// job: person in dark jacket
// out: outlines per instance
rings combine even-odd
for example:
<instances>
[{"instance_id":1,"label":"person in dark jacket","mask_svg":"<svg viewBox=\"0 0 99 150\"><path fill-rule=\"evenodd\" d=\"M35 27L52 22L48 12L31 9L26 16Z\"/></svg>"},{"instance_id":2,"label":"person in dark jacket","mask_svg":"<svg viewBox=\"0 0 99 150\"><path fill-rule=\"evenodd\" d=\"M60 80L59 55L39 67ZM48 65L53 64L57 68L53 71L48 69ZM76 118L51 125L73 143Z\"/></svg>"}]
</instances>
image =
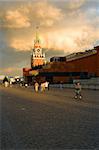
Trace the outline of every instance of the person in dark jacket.
<instances>
[{"instance_id":1,"label":"person in dark jacket","mask_svg":"<svg viewBox=\"0 0 99 150\"><path fill-rule=\"evenodd\" d=\"M82 98L81 93L82 88L80 82L76 82L78 83L75 83L75 95L76 93L75 98L79 98L78 97L81 99Z\"/></svg>"}]
</instances>

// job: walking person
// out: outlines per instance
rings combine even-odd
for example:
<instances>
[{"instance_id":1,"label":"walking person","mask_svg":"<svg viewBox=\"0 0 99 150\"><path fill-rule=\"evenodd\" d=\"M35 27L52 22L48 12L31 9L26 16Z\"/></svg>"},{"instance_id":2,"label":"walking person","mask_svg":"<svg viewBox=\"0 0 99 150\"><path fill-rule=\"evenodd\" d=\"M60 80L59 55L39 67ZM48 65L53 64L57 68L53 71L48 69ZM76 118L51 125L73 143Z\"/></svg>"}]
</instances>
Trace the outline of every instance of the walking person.
<instances>
[{"instance_id":1,"label":"walking person","mask_svg":"<svg viewBox=\"0 0 99 150\"><path fill-rule=\"evenodd\" d=\"M81 91L82 89L80 82L76 82L78 83L75 83L75 99L80 98L78 99L82 99Z\"/></svg>"},{"instance_id":2,"label":"walking person","mask_svg":"<svg viewBox=\"0 0 99 150\"><path fill-rule=\"evenodd\" d=\"M45 89L49 90L49 82L46 81L45 84Z\"/></svg>"},{"instance_id":3,"label":"walking person","mask_svg":"<svg viewBox=\"0 0 99 150\"><path fill-rule=\"evenodd\" d=\"M41 92L45 91L45 82L43 83L41 83Z\"/></svg>"},{"instance_id":4,"label":"walking person","mask_svg":"<svg viewBox=\"0 0 99 150\"><path fill-rule=\"evenodd\" d=\"M39 85L37 81L34 86L35 87L35 91L38 92L39 88Z\"/></svg>"}]
</instances>

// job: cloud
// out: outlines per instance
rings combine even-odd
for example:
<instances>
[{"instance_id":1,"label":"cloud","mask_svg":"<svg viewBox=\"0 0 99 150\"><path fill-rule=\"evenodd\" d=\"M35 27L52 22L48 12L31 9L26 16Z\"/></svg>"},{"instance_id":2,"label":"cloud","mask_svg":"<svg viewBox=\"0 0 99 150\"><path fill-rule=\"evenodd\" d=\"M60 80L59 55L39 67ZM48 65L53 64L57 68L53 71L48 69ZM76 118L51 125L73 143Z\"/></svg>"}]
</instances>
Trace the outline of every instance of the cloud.
<instances>
[{"instance_id":1,"label":"cloud","mask_svg":"<svg viewBox=\"0 0 99 150\"><path fill-rule=\"evenodd\" d=\"M36 2L32 3L34 2L24 3L22 6L22 4L17 7L12 8L12 7L5 11L4 14L6 16L2 16L4 21L2 25L0 26L3 28L27 28L35 24L36 26L37 24L44 27L46 26L49 27L55 25L53 24L59 21L63 18L63 15L61 9L58 8L45 1L46 2Z\"/></svg>"},{"instance_id":2,"label":"cloud","mask_svg":"<svg viewBox=\"0 0 99 150\"><path fill-rule=\"evenodd\" d=\"M88 46L92 45L97 38L99 38L98 34L99 28L95 29L97 22L96 24L93 22L88 22L86 11L84 13L80 8L87 3L86 2L85 0L76 0L74 3L72 0L68 2L68 9L67 9L69 14L72 14L71 16L66 14L65 13L62 9L55 6L50 3L44 2L43 4L42 2L34 3L34 5L33 6L29 5L27 7L28 10L30 10L31 14L36 22L40 25L41 31L40 30L41 37L42 47L54 50L58 50L62 51L63 50L66 54L69 50L71 52L81 50L79 49L84 49L88 48ZM29 45L27 40L27 45L25 41L23 45L29 49L28 46L33 46L32 43ZM93 21L98 22L99 18L98 17L94 17L95 20ZM89 12L90 16L91 14L95 15L95 11L92 11L94 12L90 14L90 12ZM77 14L78 12L78 8L79 10L79 14ZM73 10L75 12L73 15ZM75 18L76 15L76 20Z\"/></svg>"},{"instance_id":3,"label":"cloud","mask_svg":"<svg viewBox=\"0 0 99 150\"><path fill-rule=\"evenodd\" d=\"M49 3L45 2L44 3L40 2L39 2L35 4L33 8L33 13L36 15L33 15L37 17L35 18L39 20L37 21L41 24L40 25L44 26L48 26L49 27L53 25L58 21L58 22L61 21L61 20L63 17L64 16L61 10L62 9L60 9L56 7L55 7Z\"/></svg>"},{"instance_id":4,"label":"cloud","mask_svg":"<svg viewBox=\"0 0 99 150\"><path fill-rule=\"evenodd\" d=\"M8 76L13 74L14 75L19 75L19 72L21 76L22 74L22 68L16 67L9 67L7 68L2 68L2 71L1 69L0 74L8 75Z\"/></svg>"},{"instance_id":5,"label":"cloud","mask_svg":"<svg viewBox=\"0 0 99 150\"><path fill-rule=\"evenodd\" d=\"M8 28L20 28L29 27L30 25L29 18L25 15L20 12L21 11L16 10L12 11L13 10L10 10L6 12L6 17L5 15L6 23Z\"/></svg>"},{"instance_id":6,"label":"cloud","mask_svg":"<svg viewBox=\"0 0 99 150\"><path fill-rule=\"evenodd\" d=\"M78 9L82 6L84 5L87 0L74 0L76 1L69 0L68 8L72 10Z\"/></svg>"},{"instance_id":7,"label":"cloud","mask_svg":"<svg viewBox=\"0 0 99 150\"><path fill-rule=\"evenodd\" d=\"M12 39L11 44L10 42L10 46L16 50L17 51L30 51L30 50L32 46L32 42L33 41L29 42L25 39Z\"/></svg>"},{"instance_id":8,"label":"cloud","mask_svg":"<svg viewBox=\"0 0 99 150\"><path fill-rule=\"evenodd\" d=\"M35 35L34 31L35 33L34 26L35 28L37 24L38 25L40 26L40 30L42 47L54 50L58 50L66 52L70 51L70 52L79 50L80 48L82 49L87 47L94 42L98 36L97 34L99 29L97 27L97 33L94 33L95 28L98 21L98 17L95 17L95 20L96 24L89 22L91 23L89 23L87 18L89 12L89 15L92 14L94 15L96 11L95 10L91 8L90 11L87 11L87 17L86 15L86 10L84 13L80 8L87 3L86 2L85 0L75 0L74 2L71 0L69 2L68 0L66 11L54 5L50 2L50 3L46 1L42 2L35 2L27 3L23 5L21 5L17 8L12 10L8 10L6 13L6 19L8 22L8 27L10 27L15 28L13 27L19 28L28 27L26 33L20 30L18 31L17 29L17 36L16 36L15 31L13 31L13 35L10 40L10 43L9 43L11 47L18 51L27 51L31 49L29 48L33 48L33 39ZM77 16L77 10L79 10L79 14ZM28 36L27 33L29 30L30 34L28 32ZM29 26L30 27L32 28L30 30ZM75 16L76 14L76 18L75 20ZM11 37L11 32L10 35ZM14 35L15 34L16 38Z\"/></svg>"},{"instance_id":9,"label":"cloud","mask_svg":"<svg viewBox=\"0 0 99 150\"><path fill-rule=\"evenodd\" d=\"M60 51L64 51L66 53L71 52L69 53L84 50L90 48L90 45L92 48L92 46L97 39L99 39L99 30L98 28L94 28L94 26L85 23L79 22L77 26L76 24L76 27L72 28L74 27L68 26L67 28L63 27L62 28L58 27L55 28L51 31L44 32L42 29L40 33L41 44L42 48L48 49L53 53L54 50ZM10 45L13 48L17 50L15 51L31 51L29 50L33 48L33 43L34 35L33 37L31 33L26 39L26 37L24 34L23 38L12 38Z\"/></svg>"},{"instance_id":10,"label":"cloud","mask_svg":"<svg viewBox=\"0 0 99 150\"><path fill-rule=\"evenodd\" d=\"M63 27L61 28L57 28L53 31L51 31L47 33L43 34L43 38L45 38L41 41L43 41L44 47L46 47L50 49L64 51L65 53L69 52L71 53L75 51L76 53L76 51L80 51L90 48L90 46L94 45L94 41L95 43L96 39L99 39L99 29L97 28L96 28L90 24L89 24L85 21L83 21L83 23L79 20L77 24L75 25L77 26L72 27L71 25L66 27L67 28Z\"/></svg>"},{"instance_id":11,"label":"cloud","mask_svg":"<svg viewBox=\"0 0 99 150\"><path fill-rule=\"evenodd\" d=\"M3 71L7 73L12 73L14 71L18 71L22 69L20 68L13 67L15 68L8 67L10 68L5 68Z\"/></svg>"}]
</instances>

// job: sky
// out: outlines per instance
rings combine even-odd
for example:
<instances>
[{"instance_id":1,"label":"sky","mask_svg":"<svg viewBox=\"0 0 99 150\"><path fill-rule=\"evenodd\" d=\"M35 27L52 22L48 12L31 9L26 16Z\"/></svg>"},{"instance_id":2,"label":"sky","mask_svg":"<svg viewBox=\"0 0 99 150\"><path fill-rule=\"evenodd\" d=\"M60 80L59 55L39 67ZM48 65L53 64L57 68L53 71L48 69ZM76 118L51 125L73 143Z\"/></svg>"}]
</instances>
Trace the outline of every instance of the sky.
<instances>
[{"instance_id":1,"label":"sky","mask_svg":"<svg viewBox=\"0 0 99 150\"><path fill-rule=\"evenodd\" d=\"M35 35L37 25L39 28L39 36L41 41L41 45L46 55L47 60L54 56L65 56L71 53L91 49L95 46L99 45L99 0L0 0L0 74L12 76L18 75L22 75L22 68L26 67L30 67L30 60L31 54L34 44Z\"/></svg>"}]
</instances>

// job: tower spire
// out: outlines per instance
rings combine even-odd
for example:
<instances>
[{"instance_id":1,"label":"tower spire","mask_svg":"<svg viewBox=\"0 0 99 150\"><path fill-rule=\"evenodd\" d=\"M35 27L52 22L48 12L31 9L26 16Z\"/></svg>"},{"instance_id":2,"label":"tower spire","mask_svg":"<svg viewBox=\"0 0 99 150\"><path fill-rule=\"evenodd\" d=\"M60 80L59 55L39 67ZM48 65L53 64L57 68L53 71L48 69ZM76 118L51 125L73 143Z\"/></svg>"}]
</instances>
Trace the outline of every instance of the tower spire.
<instances>
[{"instance_id":1,"label":"tower spire","mask_svg":"<svg viewBox=\"0 0 99 150\"><path fill-rule=\"evenodd\" d=\"M40 43L39 33L38 32L39 26L36 26L36 36L35 43Z\"/></svg>"}]
</instances>

